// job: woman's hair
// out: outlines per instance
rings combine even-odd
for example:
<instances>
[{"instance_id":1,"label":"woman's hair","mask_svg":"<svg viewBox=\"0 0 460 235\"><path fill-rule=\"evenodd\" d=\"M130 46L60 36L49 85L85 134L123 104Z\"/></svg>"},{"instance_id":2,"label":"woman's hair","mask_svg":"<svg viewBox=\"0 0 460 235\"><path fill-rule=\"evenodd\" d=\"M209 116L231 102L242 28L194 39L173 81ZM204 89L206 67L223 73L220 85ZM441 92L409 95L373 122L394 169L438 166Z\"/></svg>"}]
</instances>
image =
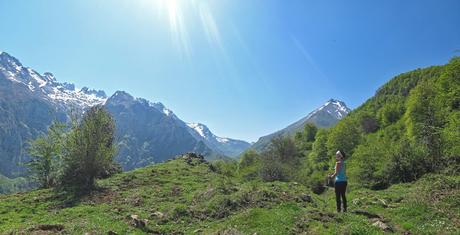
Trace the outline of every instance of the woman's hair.
<instances>
[{"instance_id":1,"label":"woman's hair","mask_svg":"<svg viewBox=\"0 0 460 235\"><path fill-rule=\"evenodd\" d=\"M345 159L346 157L345 153L343 152L345 151L339 150L338 149L337 153L340 153L342 157L342 159Z\"/></svg>"}]
</instances>

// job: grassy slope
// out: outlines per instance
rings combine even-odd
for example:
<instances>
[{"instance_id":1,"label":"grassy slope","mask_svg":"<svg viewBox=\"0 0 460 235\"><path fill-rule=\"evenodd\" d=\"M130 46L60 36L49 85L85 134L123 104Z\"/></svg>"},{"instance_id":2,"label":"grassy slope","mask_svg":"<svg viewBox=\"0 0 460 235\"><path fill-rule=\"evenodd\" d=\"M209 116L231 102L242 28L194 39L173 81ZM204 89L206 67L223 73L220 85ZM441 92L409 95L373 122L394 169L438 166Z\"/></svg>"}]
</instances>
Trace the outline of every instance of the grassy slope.
<instances>
[{"instance_id":1,"label":"grassy slope","mask_svg":"<svg viewBox=\"0 0 460 235\"><path fill-rule=\"evenodd\" d=\"M335 214L333 189L327 190L325 194L315 195L302 185L291 182L262 183L257 181L243 182L235 177L227 177L211 171L207 164L194 160L191 165L181 159L164 163L113 176L98 182L99 190L88 196L79 199L49 190L36 190L31 192L0 196L0 234L18 233L29 234L48 234L48 232L33 230L40 224L62 224L66 234L83 234L87 232L95 234L105 234L109 231L125 234L163 233L208 234L216 233L225 234L294 234L380 234L382 230L371 225L374 222L365 216L350 212L345 214ZM395 185L386 190L376 191L358 189L351 185L348 195L349 201L349 211L362 210L380 215L385 223L393 227L395 234L410 231L414 234L459 234L460 218L459 177L453 177L454 190L433 190L432 179L426 179L413 184L405 184ZM142 219L148 219L147 228L136 228L132 224L131 214L136 214ZM304 194L312 195L313 202L308 202L301 199ZM439 196L427 199L426 194ZM154 212L161 212L164 216L159 216Z\"/></svg>"}]
</instances>

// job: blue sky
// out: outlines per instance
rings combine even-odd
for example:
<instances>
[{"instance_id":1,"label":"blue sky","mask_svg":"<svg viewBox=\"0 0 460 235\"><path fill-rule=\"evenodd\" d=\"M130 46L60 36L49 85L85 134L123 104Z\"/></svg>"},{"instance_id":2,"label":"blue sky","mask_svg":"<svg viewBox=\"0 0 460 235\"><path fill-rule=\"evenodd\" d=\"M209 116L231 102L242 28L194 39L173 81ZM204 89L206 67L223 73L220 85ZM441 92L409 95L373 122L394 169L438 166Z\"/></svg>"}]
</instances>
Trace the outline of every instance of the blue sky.
<instances>
[{"instance_id":1,"label":"blue sky","mask_svg":"<svg viewBox=\"0 0 460 235\"><path fill-rule=\"evenodd\" d=\"M330 98L341 99L352 108L356 108L375 93L376 89L397 74L417 68L445 63L460 51L460 0L406 0L365 1L250 0L40 0L0 0L0 51L6 51L39 72L53 71L59 81L73 82L79 87L85 86L105 90L109 95L117 90L125 90L134 96L162 102L185 121L205 123L216 135L254 141L259 137L282 128L304 116Z\"/></svg>"}]
</instances>

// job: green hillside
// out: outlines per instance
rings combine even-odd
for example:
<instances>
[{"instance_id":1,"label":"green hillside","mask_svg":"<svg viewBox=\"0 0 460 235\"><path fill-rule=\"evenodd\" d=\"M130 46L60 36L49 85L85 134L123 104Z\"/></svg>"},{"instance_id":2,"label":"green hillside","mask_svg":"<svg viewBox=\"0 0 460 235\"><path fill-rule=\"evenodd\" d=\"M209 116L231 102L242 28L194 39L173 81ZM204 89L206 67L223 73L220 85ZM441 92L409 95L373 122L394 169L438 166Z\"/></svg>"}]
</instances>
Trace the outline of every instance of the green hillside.
<instances>
[{"instance_id":1,"label":"green hillside","mask_svg":"<svg viewBox=\"0 0 460 235\"><path fill-rule=\"evenodd\" d=\"M358 181L361 185L376 189L385 188L394 183L409 182L415 181L427 173L440 173L448 175L459 175L460 169L460 57L455 57L445 66L436 66L423 69L419 69L399 75L380 88L375 95L361 106L352 112L327 133L327 152L330 156L338 149L344 150L349 156L350 173L353 180ZM318 157L318 149L312 153L313 157Z\"/></svg>"},{"instance_id":2,"label":"green hillside","mask_svg":"<svg viewBox=\"0 0 460 235\"><path fill-rule=\"evenodd\" d=\"M185 156L179 159L121 174L97 182L98 190L88 195L77 199L62 192L57 193L50 190L37 190L32 192L0 196L0 231L4 234L58 234L106 234L110 231L120 234L253 234L321 234L325 233L348 234L375 234L384 233L382 228L373 225L381 222L388 226L387 231L400 234L409 230L412 234L428 234L451 233L459 229L459 199L460 177L448 177L436 175L427 176L414 184L399 184L382 191L359 189L353 184L349 190L350 212L346 214L335 214L334 194L331 188L321 195L312 194L307 187L295 182L277 182L245 181L236 175L230 175L193 156Z\"/></svg>"},{"instance_id":3,"label":"green hillside","mask_svg":"<svg viewBox=\"0 0 460 235\"><path fill-rule=\"evenodd\" d=\"M200 155L188 154L171 161L115 175L86 184L89 194L65 192L61 187L0 196L0 234L256 234L460 234L460 58L456 57L445 65L416 70L399 75L380 88L375 95L330 129L318 129L313 125L307 125L303 132L297 133L294 138L279 137L274 139L269 149L261 153L249 151L242 155L240 161L216 161L208 164ZM81 151L85 145L73 144L67 140L88 141L88 146L107 147L91 135L80 135L101 125L86 126L82 123L64 136L67 141L66 151L57 151L62 148L56 144L56 155L73 164L63 170L74 174L63 174L61 183L72 186L85 178L85 173L95 160L101 160L96 156L87 159L79 157L96 155L91 151ZM338 148L346 153L348 182L348 213L335 213L335 195L332 188L325 187L324 177L332 171L333 157ZM102 177L107 171L100 171L92 179ZM96 120L87 115L86 120L91 124ZM102 128L98 133L111 138ZM111 152L107 150L107 157L110 161ZM109 170L112 162L106 161L107 166ZM49 186L59 185L50 181Z\"/></svg>"}]
</instances>

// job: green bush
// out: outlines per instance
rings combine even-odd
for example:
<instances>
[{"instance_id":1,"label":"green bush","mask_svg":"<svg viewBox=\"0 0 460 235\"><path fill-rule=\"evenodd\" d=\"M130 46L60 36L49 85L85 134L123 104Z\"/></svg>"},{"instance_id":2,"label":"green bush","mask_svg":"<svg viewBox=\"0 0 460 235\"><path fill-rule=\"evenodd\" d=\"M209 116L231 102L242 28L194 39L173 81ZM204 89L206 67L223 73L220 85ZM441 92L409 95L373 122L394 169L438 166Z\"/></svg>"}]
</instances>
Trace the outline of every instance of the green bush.
<instances>
[{"instance_id":1,"label":"green bush","mask_svg":"<svg viewBox=\"0 0 460 235\"><path fill-rule=\"evenodd\" d=\"M326 180L327 174L324 172L320 172L318 171L311 175L309 182L310 188L314 194L319 194L323 193L326 189L325 178Z\"/></svg>"},{"instance_id":2,"label":"green bush","mask_svg":"<svg viewBox=\"0 0 460 235\"><path fill-rule=\"evenodd\" d=\"M238 167L238 163L235 161L231 161L217 160L210 163L210 168L215 172L229 177L234 176L236 175Z\"/></svg>"},{"instance_id":3,"label":"green bush","mask_svg":"<svg viewBox=\"0 0 460 235\"><path fill-rule=\"evenodd\" d=\"M241 177L246 180L252 180L258 177L258 172L261 166L261 157L256 151L252 150L247 150L242 156L238 166L238 172Z\"/></svg>"}]
</instances>

